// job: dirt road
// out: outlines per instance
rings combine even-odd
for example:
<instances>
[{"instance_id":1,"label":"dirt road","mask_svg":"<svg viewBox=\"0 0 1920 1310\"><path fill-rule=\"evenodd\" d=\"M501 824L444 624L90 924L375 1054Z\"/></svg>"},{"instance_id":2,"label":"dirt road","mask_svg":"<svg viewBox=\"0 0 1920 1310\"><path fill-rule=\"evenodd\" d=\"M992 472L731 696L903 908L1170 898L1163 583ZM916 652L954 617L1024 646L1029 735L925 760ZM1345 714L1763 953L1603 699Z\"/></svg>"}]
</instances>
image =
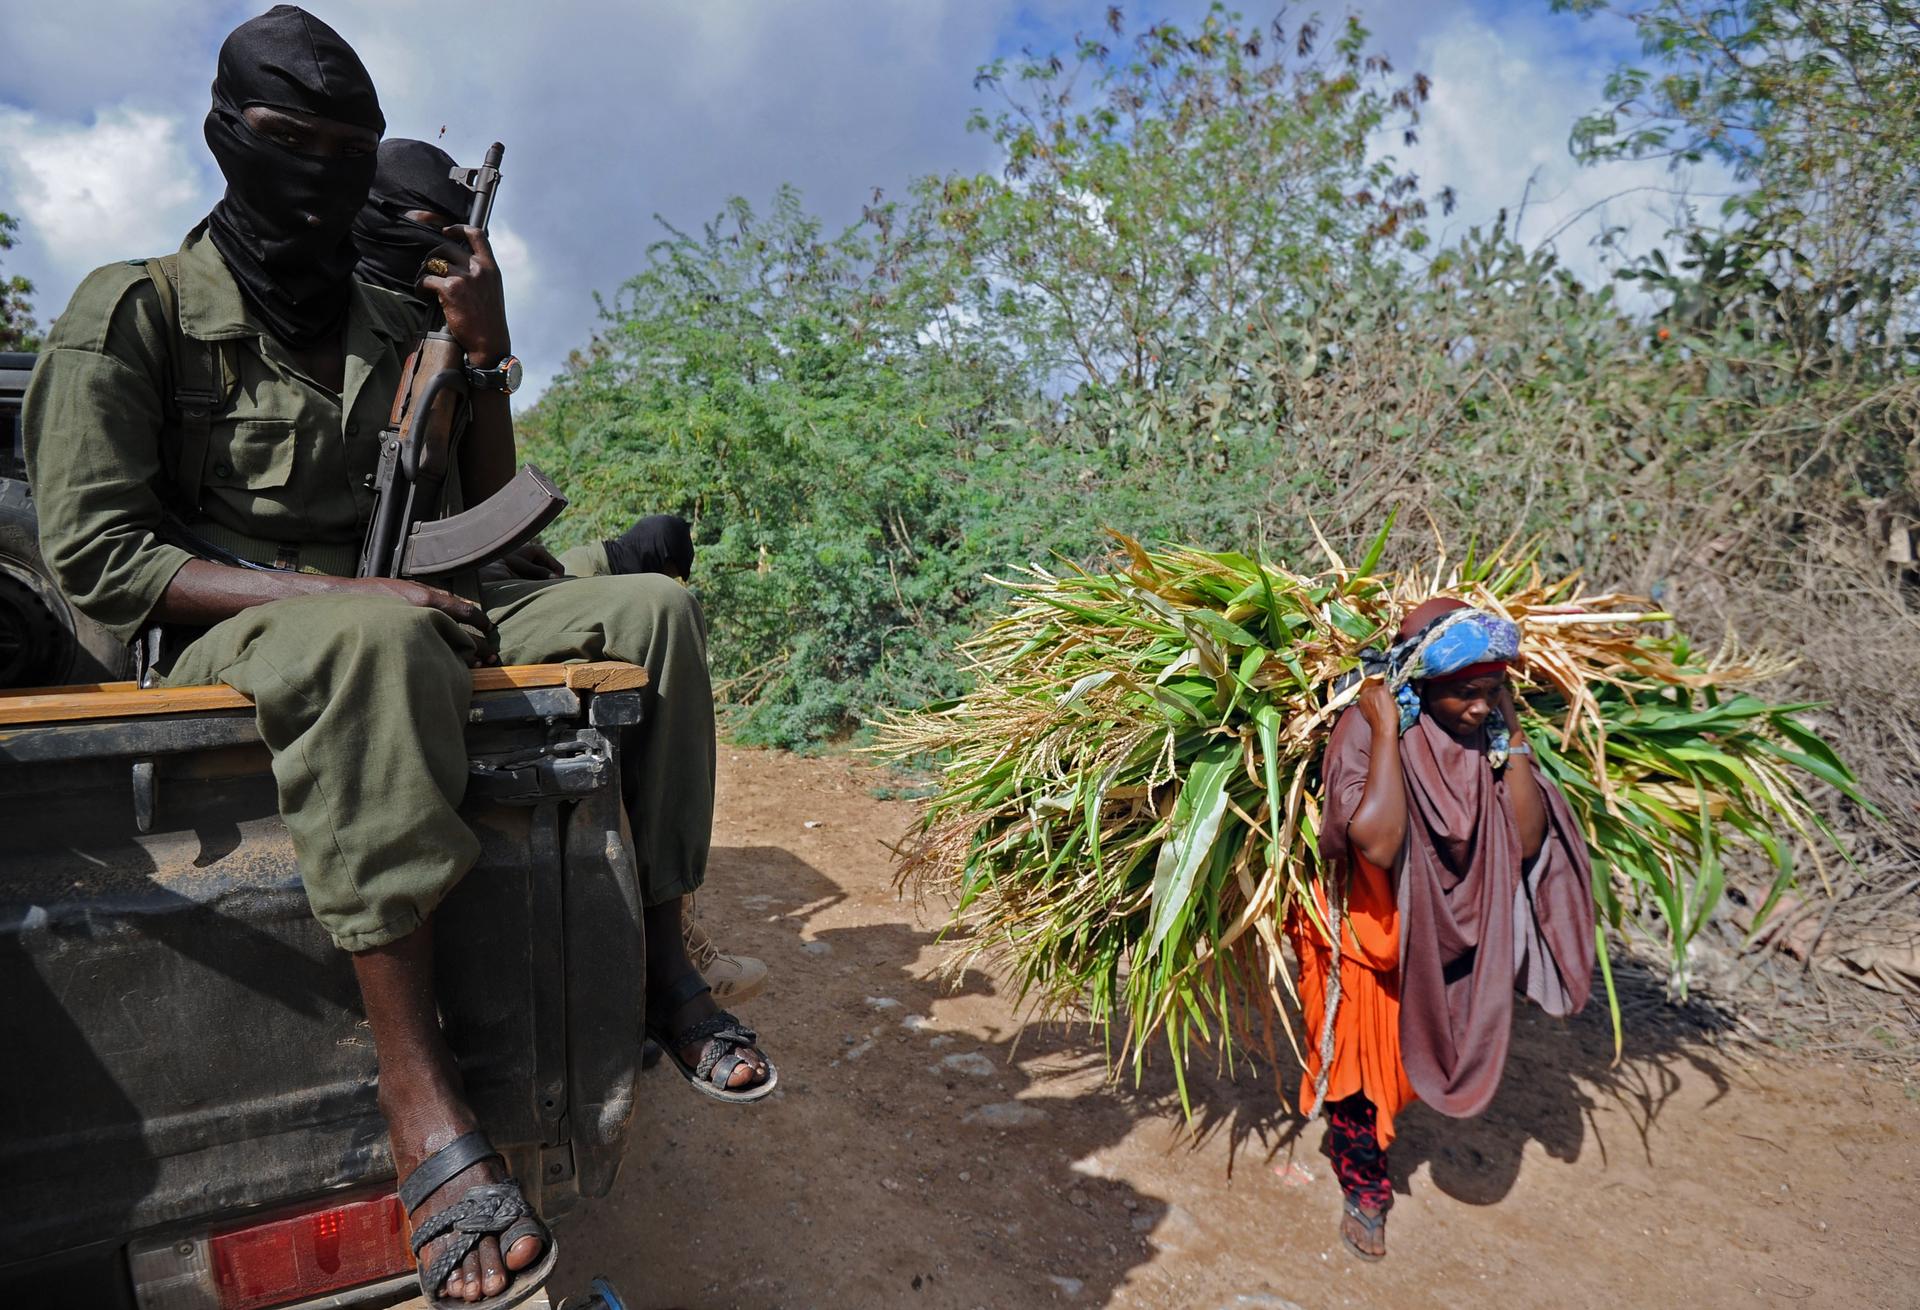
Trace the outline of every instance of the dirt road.
<instances>
[{"instance_id":1,"label":"dirt road","mask_svg":"<svg viewBox=\"0 0 1920 1310\"><path fill-rule=\"evenodd\" d=\"M1009 999L982 975L950 994L935 983L935 927L892 893L884 841L903 831L910 807L872 798L880 776L847 763L723 747L716 849L702 916L725 945L766 958L774 971L767 994L742 1009L782 1068L783 1090L754 1110L699 1099L664 1065L646 1077L633 1150L615 1193L566 1226L558 1290L584 1287L591 1273L610 1274L637 1307L1239 1307L1617 1307L1920 1306L1920 1094L1834 1065L1743 1057L1630 1031L1628 1064L1613 1072L1603 1011L1564 1025L1525 1013L1499 1100L1480 1120L1456 1122L1416 1108L1392 1152L1398 1195L1385 1263L1362 1265L1336 1239L1338 1193L1320 1148L1323 1129L1288 1116L1264 1077L1198 1082L1199 1144L1186 1135L1168 1082L1105 1086L1097 1037L1019 1025Z\"/></svg>"}]
</instances>

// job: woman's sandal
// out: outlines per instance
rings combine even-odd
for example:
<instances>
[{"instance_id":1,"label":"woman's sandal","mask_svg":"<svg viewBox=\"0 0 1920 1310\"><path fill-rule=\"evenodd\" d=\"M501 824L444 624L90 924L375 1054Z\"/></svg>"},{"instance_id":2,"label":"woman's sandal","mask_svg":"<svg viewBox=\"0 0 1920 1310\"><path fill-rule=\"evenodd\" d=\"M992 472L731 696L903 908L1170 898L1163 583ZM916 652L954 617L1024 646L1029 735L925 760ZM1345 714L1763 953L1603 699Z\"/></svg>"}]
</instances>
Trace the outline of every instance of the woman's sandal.
<instances>
[{"instance_id":1,"label":"woman's sandal","mask_svg":"<svg viewBox=\"0 0 1920 1310\"><path fill-rule=\"evenodd\" d=\"M757 1034L735 1016L724 1010L675 1032L667 1032L664 1019L656 1019L650 1003L646 1032L697 1092L720 1101L742 1104L755 1102L769 1095L778 1083L778 1071L757 1045ZM696 969L684 975L659 1002L658 1014L670 1015L710 988ZM750 1064L741 1053L745 1050L755 1051L767 1072L762 1082L736 1090L726 1086L739 1067ZM682 1057L682 1047L700 1045L699 1059L691 1064Z\"/></svg>"},{"instance_id":2,"label":"woman's sandal","mask_svg":"<svg viewBox=\"0 0 1920 1310\"><path fill-rule=\"evenodd\" d=\"M546 1226L534 1216L517 1182L511 1179L497 1183L477 1183L466 1189L461 1198L412 1227L411 1248L417 1265L422 1247L442 1238L449 1240L419 1278L423 1295L434 1310L501 1310L523 1303L538 1292L557 1263L557 1245ZM505 1291L475 1303L441 1296L448 1277L488 1235L497 1235L502 1255L524 1236L539 1237L545 1245L541 1258L523 1270L506 1270L511 1281ZM483 1133L477 1130L464 1134L420 1163L397 1190L411 1227L413 1214L444 1184L475 1164L500 1157Z\"/></svg>"},{"instance_id":3,"label":"woman's sandal","mask_svg":"<svg viewBox=\"0 0 1920 1310\"><path fill-rule=\"evenodd\" d=\"M1352 1200L1343 1198L1344 1214L1362 1225L1369 1237L1378 1235L1385 1227L1387 1216L1385 1211L1370 1216ZM1343 1223L1340 1234L1343 1242L1354 1255L1363 1260L1372 1262L1384 1259L1384 1252L1378 1253L1366 1251L1356 1244L1346 1231Z\"/></svg>"}]
</instances>

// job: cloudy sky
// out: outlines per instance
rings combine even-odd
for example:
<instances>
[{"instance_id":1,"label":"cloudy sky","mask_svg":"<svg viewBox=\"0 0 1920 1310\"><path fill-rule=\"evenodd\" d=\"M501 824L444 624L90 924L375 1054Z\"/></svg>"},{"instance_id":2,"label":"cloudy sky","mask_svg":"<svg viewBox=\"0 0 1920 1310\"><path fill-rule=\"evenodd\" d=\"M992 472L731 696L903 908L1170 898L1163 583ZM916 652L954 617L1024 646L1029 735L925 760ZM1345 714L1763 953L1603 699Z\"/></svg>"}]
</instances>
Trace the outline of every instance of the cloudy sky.
<instances>
[{"instance_id":1,"label":"cloudy sky","mask_svg":"<svg viewBox=\"0 0 1920 1310\"><path fill-rule=\"evenodd\" d=\"M428 5L406 0L313 0L310 7L355 45L377 81L391 134L435 138L465 161L497 137L509 146L494 231L507 274L515 347L541 381L595 330L595 300L637 269L661 217L695 225L734 193L759 201L790 181L829 219L849 220L876 185L897 193L917 174L995 166L987 141L964 130L976 65L1024 47L1066 49L1076 31L1098 29L1106 0L550 0L540 5L493 0ZM200 136L216 51L226 32L266 4L200 0L63 0L8 8L0 70L0 207L22 223L5 267L35 280L40 321L54 317L86 270L109 260L168 252L218 197L221 182ZM1451 184L1462 201L1448 228L1487 221L1502 207L1521 213L1522 238L1554 241L1568 262L1593 270L1592 236L1607 222L1656 238L1674 213L1673 179L1655 164L1579 170L1565 151L1571 121L1598 101L1607 69L1637 52L1621 25L1551 14L1546 0L1380 0L1356 5L1401 70L1424 69L1435 81L1419 146L1397 152L1432 189ZM1205 0L1126 4L1129 19L1195 20ZM1316 8L1332 19L1344 6L1290 5L1295 19ZM1693 179L1694 194L1711 193L1713 179ZM1237 7L1265 18L1258 0Z\"/></svg>"}]
</instances>

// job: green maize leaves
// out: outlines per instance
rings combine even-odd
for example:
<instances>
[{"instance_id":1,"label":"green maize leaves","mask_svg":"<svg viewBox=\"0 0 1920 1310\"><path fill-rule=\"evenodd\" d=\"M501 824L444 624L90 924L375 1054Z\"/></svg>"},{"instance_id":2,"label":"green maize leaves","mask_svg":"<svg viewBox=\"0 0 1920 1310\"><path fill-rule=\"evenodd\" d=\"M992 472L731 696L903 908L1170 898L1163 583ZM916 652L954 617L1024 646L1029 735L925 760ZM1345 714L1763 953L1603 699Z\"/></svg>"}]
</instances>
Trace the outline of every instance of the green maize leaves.
<instances>
[{"instance_id":1,"label":"green maize leaves","mask_svg":"<svg viewBox=\"0 0 1920 1310\"><path fill-rule=\"evenodd\" d=\"M1147 955L1152 957L1187 907L1195 876L1210 854L1227 806L1227 786L1239 762L1238 742L1221 738L1207 745L1195 760L1177 799L1169 833L1160 849L1153 881L1153 917L1147 943Z\"/></svg>"}]
</instances>

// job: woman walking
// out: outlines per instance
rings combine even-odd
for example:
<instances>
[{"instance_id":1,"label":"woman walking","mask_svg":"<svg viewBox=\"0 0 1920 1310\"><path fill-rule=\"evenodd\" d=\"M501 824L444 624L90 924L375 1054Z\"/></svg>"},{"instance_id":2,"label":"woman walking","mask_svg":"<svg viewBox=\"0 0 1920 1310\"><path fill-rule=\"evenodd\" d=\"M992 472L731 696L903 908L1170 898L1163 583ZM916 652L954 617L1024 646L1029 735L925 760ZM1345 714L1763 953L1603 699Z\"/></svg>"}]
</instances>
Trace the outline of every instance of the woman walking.
<instances>
[{"instance_id":1,"label":"woman walking","mask_svg":"<svg viewBox=\"0 0 1920 1310\"><path fill-rule=\"evenodd\" d=\"M1519 656L1519 631L1511 621L1446 597L1415 607L1402 624L1383 679L1370 680L1337 723L1323 766L1322 865L1332 876L1313 888L1314 913L1297 906L1286 924L1300 964L1300 994L1310 1037L1301 1109L1328 1111L1330 1154L1343 1191L1342 1239L1362 1259L1380 1259L1392 1194L1386 1155L1398 1113L1417 1098L1456 1118L1479 1114L1494 1097L1506 1057L1515 991L1559 1018L1578 1012L1588 997L1596 943L1588 851L1563 797L1537 766L1519 722L1506 672Z\"/></svg>"}]
</instances>

